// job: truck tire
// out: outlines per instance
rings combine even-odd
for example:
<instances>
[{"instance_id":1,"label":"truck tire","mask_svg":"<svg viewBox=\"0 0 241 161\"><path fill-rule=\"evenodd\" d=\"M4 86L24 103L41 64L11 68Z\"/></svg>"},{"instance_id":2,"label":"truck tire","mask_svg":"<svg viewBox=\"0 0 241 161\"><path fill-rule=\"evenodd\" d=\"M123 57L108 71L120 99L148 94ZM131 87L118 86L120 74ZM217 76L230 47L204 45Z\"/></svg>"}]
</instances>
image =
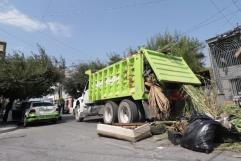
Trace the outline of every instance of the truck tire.
<instances>
[{"instance_id":1,"label":"truck tire","mask_svg":"<svg viewBox=\"0 0 241 161\"><path fill-rule=\"evenodd\" d=\"M82 122L84 118L83 116L82 118L80 111L77 109L81 107L77 106L75 109L75 120L78 122Z\"/></svg>"},{"instance_id":2,"label":"truck tire","mask_svg":"<svg viewBox=\"0 0 241 161\"><path fill-rule=\"evenodd\" d=\"M105 124L109 124L117 122L118 116L117 117L118 110L118 106L115 102L111 101L109 101L105 104L104 108L103 119Z\"/></svg>"},{"instance_id":3,"label":"truck tire","mask_svg":"<svg viewBox=\"0 0 241 161\"><path fill-rule=\"evenodd\" d=\"M144 122L146 120L145 117L145 112L143 108L142 103L139 101L135 101L136 106L137 104L138 110L139 115L138 122Z\"/></svg>"},{"instance_id":4,"label":"truck tire","mask_svg":"<svg viewBox=\"0 0 241 161\"><path fill-rule=\"evenodd\" d=\"M124 99L120 104L118 110L118 119L119 123L131 123L135 122L139 120L139 113L137 105L132 101L127 99Z\"/></svg>"}]
</instances>

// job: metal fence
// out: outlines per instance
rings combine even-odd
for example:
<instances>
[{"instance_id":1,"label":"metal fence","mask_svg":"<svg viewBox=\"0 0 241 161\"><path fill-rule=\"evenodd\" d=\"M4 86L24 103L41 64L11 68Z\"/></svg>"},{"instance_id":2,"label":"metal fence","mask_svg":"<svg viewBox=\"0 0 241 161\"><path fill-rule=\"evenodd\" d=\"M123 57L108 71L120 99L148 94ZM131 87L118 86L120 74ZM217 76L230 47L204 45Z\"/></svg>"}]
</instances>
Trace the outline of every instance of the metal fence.
<instances>
[{"instance_id":1,"label":"metal fence","mask_svg":"<svg viewBox=\"0 0 241 161\"><path fill-rule=\"evenodd\" d=\"M235 28L235 29L207 40L207 42L209 46L210 52L209 51L211 65L213 70L215 80L218 92L218 94L223 96L224 100L230 100L236 95L240 94L241 90L241 59L236 58L234 57L235 53L241 46L241 27L240 27Z\"/></svg>"}]
</instances>

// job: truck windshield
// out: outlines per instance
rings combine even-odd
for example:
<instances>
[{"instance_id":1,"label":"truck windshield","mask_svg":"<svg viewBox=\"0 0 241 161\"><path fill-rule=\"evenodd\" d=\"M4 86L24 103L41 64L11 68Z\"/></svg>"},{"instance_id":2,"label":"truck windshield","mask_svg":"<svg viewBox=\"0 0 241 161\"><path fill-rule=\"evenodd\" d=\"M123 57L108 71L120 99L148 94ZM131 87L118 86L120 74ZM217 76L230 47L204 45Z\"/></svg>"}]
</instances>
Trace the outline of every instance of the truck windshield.
<instances>
[{"instance_id":1,"label":"truck windshield","mask_svg":"<svg viewBox=\"0 0 241 161\"><path fill-rule=\"evenodd\" d=\"M46 106L53 106L53 104L48 102L35 102L37 103L33 103L32 107L33 105L33 107Z\"/></svg>"}]
</instances>

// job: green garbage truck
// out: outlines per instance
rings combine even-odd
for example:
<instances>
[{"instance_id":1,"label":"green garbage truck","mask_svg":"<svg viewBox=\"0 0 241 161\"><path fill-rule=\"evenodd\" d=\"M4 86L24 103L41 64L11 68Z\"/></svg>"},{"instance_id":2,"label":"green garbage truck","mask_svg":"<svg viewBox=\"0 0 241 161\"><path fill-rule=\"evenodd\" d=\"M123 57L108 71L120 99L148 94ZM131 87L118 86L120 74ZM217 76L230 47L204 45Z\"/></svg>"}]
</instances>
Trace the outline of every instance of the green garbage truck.
<instances>
[{"instance_id":1,"label":"green garbage truck","mask_svg":"<svg viewBox=\"0 0 241 161\"><path fill-rule=\"evenodd\" d=\"M146 49L140 49L137 53L106 67L95 72L89 70L85 72L88 76L88 82L82 95L77 101L74 111L76 120L81 121L89 116L103 116L104 123L109 124L117 122L122 123L127 123L138 122L142 120L151 119L149 116L148 99L148 91L145 84L146 78L150 76L154 73L155 80L160 84L167 84L170 88L182 84L190 84L197 85L201 84L199 80L186 63L183 58Z\"/></svg>"}]
</instances>

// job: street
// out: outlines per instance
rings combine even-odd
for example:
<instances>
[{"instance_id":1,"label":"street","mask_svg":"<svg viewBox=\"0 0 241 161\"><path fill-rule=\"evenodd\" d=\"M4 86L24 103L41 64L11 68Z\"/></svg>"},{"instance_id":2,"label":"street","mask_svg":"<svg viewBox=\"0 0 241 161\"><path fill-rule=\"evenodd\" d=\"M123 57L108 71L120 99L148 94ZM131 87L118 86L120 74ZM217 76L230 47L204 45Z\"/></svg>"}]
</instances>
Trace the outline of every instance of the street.
<instances>
[{"instance_id":1,"label":"street","mask_svg":"<svg viewBox=\"0 0 241 161\"><path fill-rule=\"evenodd\" d=\"M228 160L230 161L241 160L237 156L241 154L229 152L215 151L210 154L197 153L180 147L169 144L168 141L164 142L157 141L156 136L132 144L128 142L104 137L99 137L96 133L96 122L76 122L71 115L67 115L57 124L42 124L34 125L26 128L22 128L11 132L0 134L0 150L1 148L0 157L0 161L80 161L78 160L87 161L112 161L130 161L139 160L137 161L155 160L172 161L170 160L188 161L192 160L199 161L199 160L212 161Z\"/></svg>"}]
</instances>

